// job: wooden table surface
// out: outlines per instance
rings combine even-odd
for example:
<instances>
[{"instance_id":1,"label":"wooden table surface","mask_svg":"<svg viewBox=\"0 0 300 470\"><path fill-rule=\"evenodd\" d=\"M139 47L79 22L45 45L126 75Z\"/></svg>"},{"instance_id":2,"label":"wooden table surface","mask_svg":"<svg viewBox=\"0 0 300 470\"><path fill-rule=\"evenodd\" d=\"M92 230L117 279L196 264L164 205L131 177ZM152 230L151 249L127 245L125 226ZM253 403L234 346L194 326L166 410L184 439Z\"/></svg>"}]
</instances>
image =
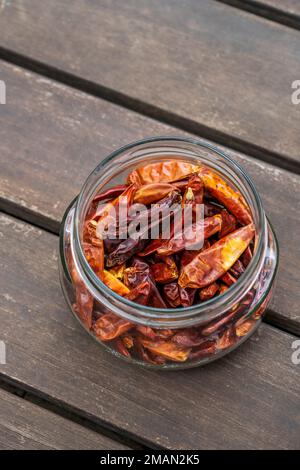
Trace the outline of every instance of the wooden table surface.
<instances>
[{"instance_id":1,"label":"wooden table surface","mask_svg":"<svg viewBox=\"0 0 300 470\"><path fill-rule=\"evenodd\" d=\"M292 102L292 83L300 78L300 1L296 0L234 0L126 0L71 0L44 2L37 0L3 0L0 4L0 79L6 83L6 104L0 104L0 210L1 269L0 288L1 341L6 345L6 364L0 365L0 448L43 449L71 448L126 449L130 448L197 449L300 449L300 365L292 361L293 345L300 334L300 291L299 287L300 249L300 105ZM236 351L204 368L166 373L143 370L112 357L91 339L69 313L60 290L57 269L58 227L66 206L78 193L86 177L99 161L113 150L129 142L152 135L194 135L223 149L246 168L258 188L280 243L280 264L275 295L262 325L256 334Z\"/></svg>"}]
</instances>

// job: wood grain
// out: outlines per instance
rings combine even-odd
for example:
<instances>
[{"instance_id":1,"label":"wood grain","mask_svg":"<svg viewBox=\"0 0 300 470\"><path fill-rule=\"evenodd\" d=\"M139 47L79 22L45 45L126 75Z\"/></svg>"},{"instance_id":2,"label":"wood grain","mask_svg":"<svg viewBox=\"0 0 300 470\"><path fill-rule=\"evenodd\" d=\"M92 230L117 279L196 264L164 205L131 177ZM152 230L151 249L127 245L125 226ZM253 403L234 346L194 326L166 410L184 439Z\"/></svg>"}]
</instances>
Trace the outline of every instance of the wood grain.
<instances>
[{"instance_id":1,"label":"wood grain","mask_svg":"<svg viewBox=\"0 0 300 470\"><path fill-rule=\"evenodd\" d=\"M149 0L102 0L97 2L78 0L61 2L57 0L44 4L38 0L4 2L0 17L0 47L44 64L52 69L72 74L74 82L84 80L85 86L97 93L120 100L127 105L177 124L237 149L246 149L254 155L299 172L299 153L300 135L299 131L300 107L291 103L291 83L300 76L299 52L300 48L300 34L294 30L218 2L207 0L175 0L171 1Z\"/></svg>"},{"instance_id":2,"label":"wood grain","mask_svg":"<svg viewBox=\"0 0 300 470\"><path fill-rule=\"evenodd\" d=\"M203 368L165 373L150 371L126 364L106 352L82 329L65 305L59 285L57 269L57 237L6 215L1 215L0 221L1 237L0 254L1 266L1 338L7 345L7 364L0 366L1 377L6 379L76 412L86 418L119 431L153 447L161 447L175 449L225 449L299 448L300 423L299 408L299 366L294 365L291 360L293 336L267 325L262 325L258 333L236 351L219 361Z\"/></svg>"},{"instance_id":3,"label":"wood grain","mask_svg":"<svg viewBox=\"0 0 300 470\"><path fill-rule=\"evenodd\" d=\"M44 78L11 65L1 62L1 75L6 82L9 90L9 98L6 106L0 106L1 125L0 130L1 151L0 156L1 167L0 178L0 207L8 212L58 233L59 224L65 209L78 193L86 177L102 158L115 149L129 142L151 135L180 135L178 130L120 107ZM298 287L300 246L298 224L300 217L300 177L226 148L220 147L246 168L254 181L261 195L268 215L274 227L279 240L281 252L281 260L275 297L271 311L268 316L269 321L289 331L300 334L300 316L299 312L300 294Z\"/></svg>"},{"instance_id":4,"label":"wood grain","mask_svg":"<svg viewBox=\"0 0 300 470\"><path fill-rule=\"evenodd\" d=\"M118 443L102 435L96 433L25 400L17 396L0 389L0 450L69 450L73 449L77 450L81 449L92 450L120 450L128 449L123 445Z\"/></svg>"},{"instance_id":5,"label":"wood grain","mask_svg":"<svg viewBox=\"0 0 300 470\"><path fill-rule=\"evenodd\" d=\"M242 9L288 26L293 28L300 29L300 4L299 0L217 0L217 1Z\"/></svg>"}]
</instances>

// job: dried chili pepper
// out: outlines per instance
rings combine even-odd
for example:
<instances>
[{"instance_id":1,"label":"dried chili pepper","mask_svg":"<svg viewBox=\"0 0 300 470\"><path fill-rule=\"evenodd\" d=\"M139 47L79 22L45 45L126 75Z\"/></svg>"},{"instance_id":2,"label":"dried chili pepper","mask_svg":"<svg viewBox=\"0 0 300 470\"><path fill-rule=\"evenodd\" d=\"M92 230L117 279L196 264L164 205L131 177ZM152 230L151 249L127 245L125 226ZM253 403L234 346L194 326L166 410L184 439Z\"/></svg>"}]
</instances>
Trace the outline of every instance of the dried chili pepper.
<instances>
[{"instance_id":1,"label":"dried chili pepper","mask_svg":"<svg viewBox=\"0 0 300 470\"><path fill-rule=\"evenodd\" d=\"M102 192L94 197L93 202L99 202L108 199L116 198L122 194L127 189L127 185L117 185Z\"/></svg>"},{"instance_id":2,"label":"dried chili pepper","mask_svg":"<svg viewBox=\"0 0 300 470\"><path fill-rule=\"evenodd\" d=\"M149 183L138 188L134 196L134 202L147 205L160 200L166 196L174 190L174 185L167 183Z\"/></svg>"},{"instance_id":3,"label":"dried chili pepper","mask_svg":"<svg viewBox=\"0 0 300 470\"><path fill-rule=\"evenodd\" d=\"M243 264L244 268L246 268L249 264L252 258L252 252L250 247L249 245L241 256L241 258L240 258Z\"/></svg>"},{"instance_id":4,"label":"dried chili pepper","mask_svg":"<svg viewBox=\"0 0 300 470\"><path fill-rule=\"evenodd\" d=\"M221 211L222 223L221 229L219 234L219 238L222 238L236 229L237 224L236 219L233 215L229 214L229 212L225 209Z\"/></svg>"},{"instance_id":5,"label":"dried chili pepper","mask_svg":"<svg viewBox=\"0 0 300 470\"><path fill-rule=\"evenodd\" d=\"M215 282L213 282L213 283L203 288L199 291L199 296L202 301L208 300L209 299L213 297L219 290L219 285Z\"/></svg>"},{"instance_id":6,"label":"dried chili pepper","mask_svg":"<svg viewBox=\"0 0 300 470\"><path fill-rule=\"evenodd\" d=\"M219 231L221 227L222 220L220 215L216 215L200 221L198 224L193 224L188 227L182 235L181 238L177 238L178 234L174 234L170 240L169 240L163 245L157 249L157 253L160 255L168 256L184 249L189 250L196 246L203 244L205 239L211 237L215 233Z\"/></svg>"},{"instance_id":7,"label":"dried chili pepper","mask_svg":"<svg viewBox=\"0 0 300 470\"><path fill-rule=\"evenodd\" d=\"M224 275L220 277L220 280L226 284L228 286L230 286L237 282L237 280L229 271L224 274Z\"/></svg>"},{"instance_id":8,"label":"dried chili pepper","mask_svg":"<svg viewBox=\"0 0 300 470\"><path fill-rule=\"evenodd\" d=\"M192 175L188 180L182 202L183 206L186 204L191 204L195 206L198 204L202 204L203 200L204 192L204 187L202 179L197 175Z\"/></svg>"},{"instance_id":9,"label":"dried chili pepper","mask_svg":"<svg viewBox=\"0 0 300 470\"><path fill-rule=\"evenodd\" d=\"M137 239L137 240L130 238L126 238L128 239L122 241L107 257L106 262L107 267L113 267L117 265L123 264L125 262L134 255L142 250L146 244L146 240L142 239Z\"/></svg>"},{"instance_id":10,"label":"dried chili pepper","mask_svg":"<svg viewBox=\"0 0 300 470\"><path fill-rule=\"evenodd\" d=\"M91 245L87 243L83 243L84 253L87 260L90 265L94 271L98 276L101 279L103 279L104 263L104 251L103 240L99 240L100 243L96 246Z\"/></svg>"},{"instance_id":11,"label":"dried chili pepper","mask_svg":"<svg viewBox=\"0 0 300 470\"><path fill-rule=\"evenodd\" d=\"M164 284L167 283L171 282L177 279L178 277L178 270L176 264L171 256L167 256L169 257L164 257L164 259L160 262L155 263L151 267L151 272L155 282Z\"/></svg>"},{"instance_id":12,"label":"dried chili pepper","mask_svg":"<svg viewBox=\"0 0 300 470\"><path fill-rule=\"evenodd\" d=\"M240 193L236 191L227 184L226 181L208 168L203 166L198 171L198 173L201 177L204 183L205 189L209 190L209 193L225 206L237 219L241 224L249 225L252 221L250 210L243 197Z\"/></svg>"},{"instance_id":13,"label":"dried chili pepper","mask_svg":"<svg viewBox=\"0 0 300 470\"><path fill-rule=\"evenodd\" d=\"M111 268L109 272L115 277L121 281L123 281L125 273L126 265L125 263L118 265L113 268Z\"/></svg>"},{"instance_id":14,"label":"dried chili pepper","mask_svg":"<svg viewBox=\"0 0 300 470\"><path fill-rule=\"evenodd\" d=\"M236 278L238 278L242 275L245 270L245 269L241 261L238 259L230 269L230 273Z\"/></svg>"},{"instance_id":15,"label":"dried chili pepper","mask_svg":"<svg viewBox=\"0 0 300 470\"><path fill-rule=\"evenodd\" d=\"M180 274L179 283L182 287L204 287L215 281L231 268L231 267L244 251L254 236L255 232L253 224L249 224L231 233L214 244L208 249L203 251L192 260L188 265L184 266Z\"/></svg>"},{"instance_id":16,"label":"dried chili pepper","mask_svg":"<svg viewBox=\"0 0 300 470\"><path fill-rule=\"evenodd\" d=\"M118 338L115 340L115 344L117 349L120 353L126 357L131 357L131 355L129 351L124 343L124 342L122 338Z\"/></svg>"},{"instance_id":17,"label":"dried chili pepper","mask_svg":"<svg viewBox=\"0 0 300 470\"><path fill-rule=\"evenodd\" d=\"M192 306L194 302L195 296L197 289L191 288L184 288L180 286L179 287L179 295L182 307L188 307Z\"/></svg>"},{"instance_id":18,"label":"dried chili pepper","mask_svg":"<svg viewBox=\"0 0 300 470\"><path fill-rule=\"evenodd\" d=\"M203 337L200 330L195 328L188 328L178 332L172 337L172 341L178 345L182 347L190 348L194 347L198 347L204 343L205 342L207 342L207 339Z\"/></svg>"},{"instance_id":19,"label":"dried chili pepper","mask_svg":"<svg viewBox=\"0 0 300 470\"><path fill-rule=\"evenodd\" d=\"M140 338L140 342L144 348L148 349L153 353L157 355L165 357L167 359L177 362L184 362L187 360L191 350L190 348L183 348L177 345L171 341L152 341L144 338Z\"/></svg>"},{"instance_id":20,"label":"dried chili pepper","mask_svg":"<svg viewBox=\"0 0 300 470\"><path fill-rule=\"evenodd\" d=\"M128 184L135 183L141 185L143 184L154 183L171 182L180 180L198 171L199 166L188 163L183 161L172 160L158 163L153 163L139 168L130 173L127 180Z\"/></svg>"},{"instance_id":21,"label":"dried chili pepper","mask_svg":"<svg viewBox=\"0 0 300 470\"><path fill-rule=\"evenodd\" d=\"M104 270L103 275L103 282L113 291L122 296L126 296L130 291L126 285L121 282L118 278L113 275L110 271Z\"/></svg>"},{"instance_id":22,"label":"dried chili pepper","mask_svg":"<svg viewBox=\"0 0 300 470\"><path fill-rule=\"evenodd\" d=\"M171 282L173 283L165 284L163 287L163 295L166 301L170 307L175 308L180 306L181 305L181 301L179 289L179 286L177 282Z\"/></svg>"},{"instance_id":23,"label":"dried chili pepper","mask_svg":"<svg viewBox=\"0 0 300 470\"><path fill-rule=\"evenodd\" d=\"M238 337L242 337L249 333L249 332L253 327L255 323L255 320L253 320L249 319L249 320L244 321L241 323L237 323L235 326L235 333Z\"/></svg>"},{"instance_id":24,"label":"dried chili pepper","mask_svg":"<svg viewBox=\"0 0 300 470\"><path fill-rule=\"evenodd\" d=\"M112 313L107 313L101 317L94 323L93 328L95 334L100 340L105 341L110 341L115 339L132 328L133 324L128 321L120 318Z\"/></svg>"},{"instance_id":25,"label":"dried chili pepper","mask_svg":"<svg viewBox=\"0 0 300 470\"><path fill-rule=\"evenodd\" d=\"M235 342L233 330L230 328L228 328L222 333L217 341L216 346L217 349L226 349L232 346L233 346L234 342Z\"/></svg>"},{"instance_id":26,"label":"dried chili pepper","mask_svg":"<svg viewBox=\"0 0 300 470\"><path fill-rule=\"evenodd\" d=\"M151 290L151 284L149 280L146 280L130 291L125 297L129 300L133 301L141 305L147 305L148 303L149 298Z\"/></svg>"}]
</instances>

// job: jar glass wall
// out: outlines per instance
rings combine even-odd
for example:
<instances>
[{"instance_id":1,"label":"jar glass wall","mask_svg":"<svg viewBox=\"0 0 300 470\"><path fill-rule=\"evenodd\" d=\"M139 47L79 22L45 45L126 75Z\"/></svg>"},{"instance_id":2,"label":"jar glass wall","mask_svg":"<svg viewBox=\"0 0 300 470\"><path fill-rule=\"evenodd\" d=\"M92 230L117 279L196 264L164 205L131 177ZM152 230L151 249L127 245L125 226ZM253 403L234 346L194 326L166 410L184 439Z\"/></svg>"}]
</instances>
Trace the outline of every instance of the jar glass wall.
<instances>
[{"instance_id":1,"label":"jar glass wall","mask_svg":"<svg viewBox=\"0 0 300 470\"><path fill-rule=\"evenodd\" d=\"M103 160L88 178L79 195L66 211L61 228L60 243L60 277L64 294L71 311L92 336L112 353L123 359L153 368L173 369L191 367L207 363L220 357L234 349L251 335L259 325L272 293L272 288L278 260L278 246L273 230L267 220L255 187L248 176L235 162L218 150L197 140L162 137L150 139L135 143L122 148ZM254 251L252 259L242 276L224 294L190 307L161 309L140 305L120 296L108 288L99 278L91 268L84 254L82 235L85 216L96 193L123 182L131 171L142 164L172 160L177 160L197 164L202 163L218 174L232 187L241 193L250 207L256 231ZM118 335L104 340L97 328L99 318L109 318L117 327ZM164 345L164 355L160 355L162 341ZM92 310L92 315L84 315ZM139 336L139 342L134 341Z\"/></svg>"}]
</instances>

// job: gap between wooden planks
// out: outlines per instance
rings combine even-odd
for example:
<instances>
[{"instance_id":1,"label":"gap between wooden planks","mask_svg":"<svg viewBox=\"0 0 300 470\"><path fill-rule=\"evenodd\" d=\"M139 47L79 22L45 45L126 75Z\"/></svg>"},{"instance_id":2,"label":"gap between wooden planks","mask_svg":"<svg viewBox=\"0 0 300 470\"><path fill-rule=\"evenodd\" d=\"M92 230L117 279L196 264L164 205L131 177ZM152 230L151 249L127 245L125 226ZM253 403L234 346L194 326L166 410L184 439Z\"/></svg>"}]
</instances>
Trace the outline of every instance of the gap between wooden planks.
<instances>
[{"instance_id":1,"label":"gap between wooden planks","mask_svg":"<svg viewBox=\"0 0 300 470\"><path fill-rule=\"evenodd\" d=\"M4 390L0 388L0 450L106 450L129 450L128 447L60 416Z\"/></svg>"},{"instance_id":2,"label":"gap between wooden planks","mask_svg":"<svg viewBox=\"0 0 300 470\"><path fill-rule=\"evenodd\" d=\"M213 139L299 173L300 167L298 151L300 141L299 131L300 107L291 104L292 84L300 74L298 55L300 47L300 36L299 32L221 3L208 0L164 1L132 0L125 2L118 0L102 0L96 3L79 0L63 2L56 0L44 6L37 0L30 0L27 4L12 2L0 14L0 44L3 57L13 60L23 58L23 65L30 64L68 80L106 97L175 125Z\"/></svg>"},{"instance_id":3,"label":"gap between wooden planks","mask_svg":"<svg viewBox=\"0 0 300 470\"><path fill-rule=\"evenodd\" d=\"M160 447L173 449L240 448L296 448L299 444L299 366L292 362L292 347L295 337L263 323L255 335L237 350L225 358L205 367L191 370L171 372L155 372L129 365L107 353L83 330L67 308L60 290L57 268L58 237L2 213L0 219L1 244L0 249L1 271L1 340L5 342L7 349L7 364L0 366L0 371L2 378L57 404L83 417L114 430L153 448Z\"/></svg>"},{"instance_id":4,"label":"gap between wooden planks","mask_svg":"<svg viewBox=\"0 0 300 470\"><path fill-rule=\"evenodd\" d=\"M4 62L0 62L2 76L6 81L9 91L9 97L6 105L0 107L1 124L0 129L1 155L0 194L0 208L7 212L57 233L65 209L78 193L86 177L99 162L103 158L117 148L129 142L151 135L183 135L176 129L125 109ZM299 312L300 294L298 287L300 249L298 223L300 216L300 177L227 148L219 147L244 166L254 181L261 195L268 215L274 227L279 240L281 254L276 293L267 320L278 327L300 335L300 316Z\"/></svg>"},{"instance_id":5,"label":"gap between wooden planks","mask_svg":"<svg viewBox=\"0 0 300 470\"><path fill-rule=\"evenodd\" d=\"M215 0L252 13L293 28L300 29L300 4L298 0L229 0Z\"/></svg>"}]
</instances>

